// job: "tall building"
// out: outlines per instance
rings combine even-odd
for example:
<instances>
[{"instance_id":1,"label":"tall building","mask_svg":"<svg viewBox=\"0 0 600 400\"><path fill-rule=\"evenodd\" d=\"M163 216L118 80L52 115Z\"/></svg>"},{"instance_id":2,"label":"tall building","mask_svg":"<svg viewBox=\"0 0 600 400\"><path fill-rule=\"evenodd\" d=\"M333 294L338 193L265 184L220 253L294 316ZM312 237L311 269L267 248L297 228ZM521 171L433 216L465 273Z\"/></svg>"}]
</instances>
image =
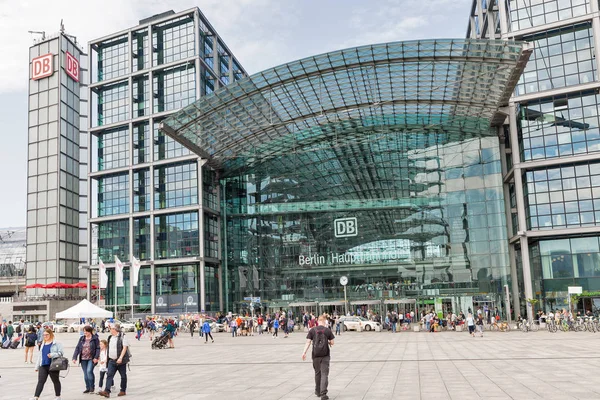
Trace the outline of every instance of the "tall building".
<instances>
[{"instance_id":1,"label":"tall building","mask_svg":"<svg viewBox=\"0 0 600 400\"><path fill-rule=\"evenodd\" d=\"M44 284L56 282L77 283L80 278L79 264L87 260L86 234L87 193L85 189L87 176L87 89L84 84L87 80L87 56L74 37L67 34L63 30L50 37L42 36L29 50L30 77L29 81L27 217L27 283L40 283ZM36 289L31 289L27 294L36 294ZM44 294L56 293L51 289Z\"/></svg>"},{"instance_id":2,"label":"tall building","mask_svg":"<svg viewBox=\"0 0 600 400\"><path fill-rule=\"evenodd\" d=\"M221 279L220 216L217 173L198 156L158 130L158 125L168 116L204 96L245 76L246 72L198 8L177 13L171 11L141 20L137 26L91 41L88 46L90 61L88 154L89 174L86 190L90 193L88 205L89 252L87 261L89 265L114 264L115 256L125 263L130 263L135 256L142 264L137 287L130 282L130 267L126 265L124 272L125 286L115 289L114 269L108 268L109 278L105 301L108 310L115 306L118 313L175 313L204 311L212 312L224 309Z\"/></svg>"},{"instance_id":3,"label":"tall building","mask_svg":"<svg viewBox=\"0 0 600 400\"><path fill-rule=\"evenodd\" d=\"M600 22L598 1L594 0L474 0L466 37L527 41L535 48L509 102L506 125L500 131L507 220L513 277L518 277L519 287L513 286L513 299L516 309L523 309L528 298L538 300L542 309L567 308L569 300L568 287L575 286L589 292L600 292L600 144L599 97L600 81L595 53L600 46ZM589 296L578 303L580 309L596 309L600 304L600 296Z\"/></svg>"}]
</instances>

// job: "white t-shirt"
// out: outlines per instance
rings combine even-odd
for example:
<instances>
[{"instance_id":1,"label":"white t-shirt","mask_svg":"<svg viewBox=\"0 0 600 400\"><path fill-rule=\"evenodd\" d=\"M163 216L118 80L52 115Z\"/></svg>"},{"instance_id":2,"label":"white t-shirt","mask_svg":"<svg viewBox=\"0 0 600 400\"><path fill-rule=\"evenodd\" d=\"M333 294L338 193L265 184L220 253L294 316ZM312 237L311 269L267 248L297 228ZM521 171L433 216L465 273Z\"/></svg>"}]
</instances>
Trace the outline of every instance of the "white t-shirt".
<instances>
[{"instance_id":1,"label":"white t-shirt","mask_svg":"<svg viewBox=\"0 0 600 400\"><path fill-rule=\"evenodd\" d=\"M113 359L115 360L119 358L119 356L117 353L117 348L118 336L113 336L110 341L109 344L108 353L108 357L109 359ZM129 347L129 345L128 341L124 335L122 335L122 343L123 347Z\"/></svg>"},{"instance_id":2,"label":"white t-shirt","mask_svg":"<svg viewBox=\"0 0 600 400\"><path fill-rule=\"evenodd\" d=\"M473 326L475 324L474 322L474 318L471 316L470 316L466 318L467 322L468 327L469 326Z\"/></svg>"}]
</instances>

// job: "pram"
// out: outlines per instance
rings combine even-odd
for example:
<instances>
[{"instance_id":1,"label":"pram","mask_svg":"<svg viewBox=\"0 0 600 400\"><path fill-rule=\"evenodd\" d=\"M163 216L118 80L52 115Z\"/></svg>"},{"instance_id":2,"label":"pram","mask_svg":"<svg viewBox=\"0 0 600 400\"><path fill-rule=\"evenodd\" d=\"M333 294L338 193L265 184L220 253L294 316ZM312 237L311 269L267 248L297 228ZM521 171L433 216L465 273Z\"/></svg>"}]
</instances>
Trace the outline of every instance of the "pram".
<instances>
[{"instance_id":1,"label":"pram","mask_svg":"<svg viewBox=\"0 0 600 400\"><path fill-rule=\"evenodd\" d=\"M168 344L169 336L168 332L164 331L159 335L157 335L154 339L151 344L151 348L154 349L163 349L168 348Z\"/></svg>"}]
</instances>

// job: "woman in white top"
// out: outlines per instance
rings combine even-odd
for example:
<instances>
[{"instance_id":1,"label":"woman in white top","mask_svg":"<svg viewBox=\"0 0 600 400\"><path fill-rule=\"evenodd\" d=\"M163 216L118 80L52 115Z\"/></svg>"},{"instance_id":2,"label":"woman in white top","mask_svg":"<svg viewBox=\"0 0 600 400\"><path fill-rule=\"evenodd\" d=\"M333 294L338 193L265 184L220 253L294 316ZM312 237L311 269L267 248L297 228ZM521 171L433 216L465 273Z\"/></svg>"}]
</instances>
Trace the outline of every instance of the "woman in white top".
<instances>
[{"instance_id":1,"label":"woman in white top","mask_svg":"<svg viewBox=\"0 0 600 400\"><path fill-rule=\"evenodd\" d=\"M474 337L475 325L475 321L473 315L470 313L468 313L468 315L466 319L469 332L472 337Z\"/></svg>"}]
</instances>

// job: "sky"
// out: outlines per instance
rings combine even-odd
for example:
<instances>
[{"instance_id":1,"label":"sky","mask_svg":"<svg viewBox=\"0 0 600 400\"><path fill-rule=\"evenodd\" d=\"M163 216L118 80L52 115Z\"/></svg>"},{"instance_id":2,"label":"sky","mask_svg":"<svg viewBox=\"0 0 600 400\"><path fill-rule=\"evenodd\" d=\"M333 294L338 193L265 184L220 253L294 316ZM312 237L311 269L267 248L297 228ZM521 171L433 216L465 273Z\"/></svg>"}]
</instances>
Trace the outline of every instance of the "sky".
<instances>
[{"instance_id":1,"label":"sky","mask_svg":"<svg viewBox=\"0 0 600 400\"><path fill-rule=\"evenodd\" d=\"M0 227L26 226L28 49L38 36L27 31L44 31L49 35L58 31L62 20L68 34L76 36L79 43L87 45L88 41L138 25L140 19L169 10L177 12L198 6L248 73L252 74L274 66L321 53L366 44L420 39L465 37L472 0L217 0L94 0L80 1L0 0L0 118L0 189Z\"/></svg>"}]
</instances>

